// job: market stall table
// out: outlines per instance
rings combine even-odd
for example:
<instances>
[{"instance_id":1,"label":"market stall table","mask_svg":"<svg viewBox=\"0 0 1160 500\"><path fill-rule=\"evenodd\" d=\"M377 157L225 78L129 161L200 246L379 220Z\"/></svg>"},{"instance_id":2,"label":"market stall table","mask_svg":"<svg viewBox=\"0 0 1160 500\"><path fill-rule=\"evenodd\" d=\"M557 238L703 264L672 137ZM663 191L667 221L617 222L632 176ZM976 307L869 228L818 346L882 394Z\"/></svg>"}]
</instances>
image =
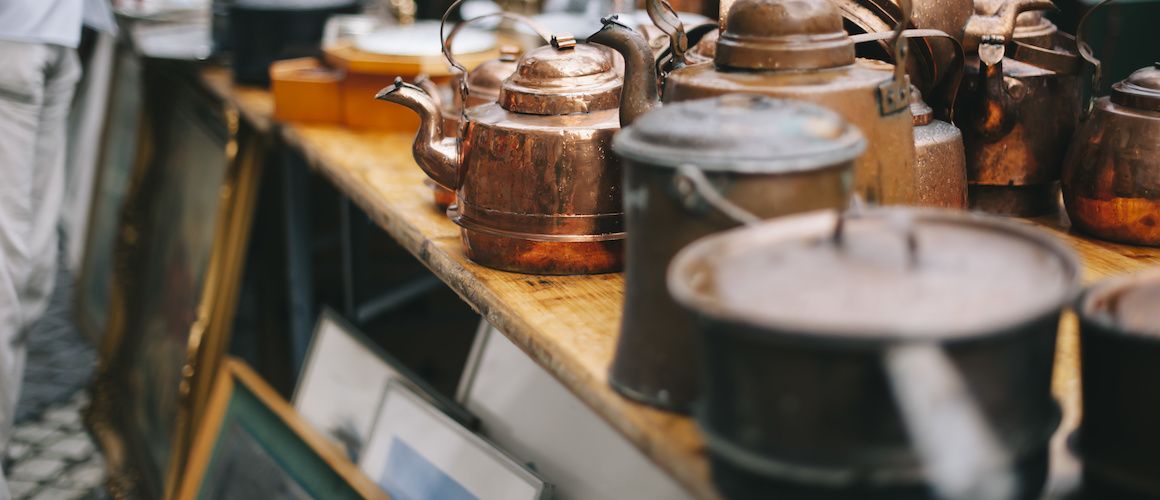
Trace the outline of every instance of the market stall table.
<instances>
[{"instance_id":1,"label":"market stall table","mask_svg":"<svg viewBox=\"0 0 1160 500\"><path fill-rule=\"evenodd\" d=\"M378 225L427 266L431 271L633 444L698 498L716 498L703 450L703 443L693 419L635 403L614 392L607 383L608 368L614 353L620 322L624 283L622 274L575 276L539 276L508 273L479 266L468 260L460 243L459 228L432 205L430 188L423 183L425 176L411 159L412 134L352 131L340 127L274 122L272 97L267 90L233 86L228 70L210 67L201 72L204 85L237 107L242 117L259 129L276 133L367 213ZM1160 263L1160 249L1125 246L1090 239L1068 233L1066 217L1061 215L1029 220L1069 241L1084 259L1084 283ZM1052 447L1057 457L1064 451L1064 440L1079 421L1078 343L1074 317L1067 314L1058 344L1054 390L1064 409L1064 421ZM1076 471L1057 459L1052 483L1067 484ZM388 106L378 102L367 96L367 106Z\"/></svg>"}]
</instances>

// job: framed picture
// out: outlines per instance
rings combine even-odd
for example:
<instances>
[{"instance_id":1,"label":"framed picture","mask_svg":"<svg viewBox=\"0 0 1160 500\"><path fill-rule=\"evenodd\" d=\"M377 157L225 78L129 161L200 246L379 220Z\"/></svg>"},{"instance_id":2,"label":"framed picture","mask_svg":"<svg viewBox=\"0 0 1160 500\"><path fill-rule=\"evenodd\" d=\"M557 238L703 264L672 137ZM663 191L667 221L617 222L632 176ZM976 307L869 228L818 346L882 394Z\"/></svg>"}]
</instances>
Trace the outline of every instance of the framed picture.
<instances>
[{"instance_id":1,"label":"framed picture","mask_svg":"<svg viewBox=\"0 0 1160 500\"><path fill-rule=\"evenodd\" d=\"M264 136L238 121L237 112L199 86L194 68L177 63L145 59L146 98L153 125L150 160L140 179L134 181L122 215L122 227L131 228L132 237L119 242L114 273L114 305L124 316L111 324L105 337L88 422L108 459L112 493L145 498L167 497L176 488L189 442L190 422L196 421L207 397L214 373L226 347L236 305L240 274L266 148Z\"/></svg>"},{"instance_id":2,"label":"framed picture","mask_svg":"<svg viewBox=\"0 0 1160 500\"><path fill-rule=\"evenodd\" d=\"M480 419L481 432L490 440L521 459L534 462L537 471L553 483L557 496L577 499L630 498L634 500L691 500L690 494L568 389L498 330L481 320L480 328L459 387L457 401Z\"/></svg>"},{"instance_id":3,"label":"framed picture","mask_svg":"<svg viewBox=\"0 0 1160 500\"><path fill-rule=\"evenodd\" d=\"M394 498L412 500L536 500L550 498L551 486L533 472L479 436L461 426L403 384L396 381L389 383L368 444L358 464L363 472Z\"/></svg>"},{"instance_id":4,"label":"framed picture","mask_svg":"<svg viewBox=\"0 0 1160 500\"><path fill-rule=\"evenodd\" d=\"M440 395L394 358L387 354L337 313L328 308L323 310L314 332L292 401L294 407L304 419L342 448L351 460L357 461L368 439L388 384L396 380L407 381L432 404L461 424L473 428L477 420L456 403Z\"/></svg>"},{"instance_id":5,"label":"framed picture","mask_svg":"<svg viewBox=\"0 0 1160 500\"><path fill-rule=\"evenodd\" d=\"M144 161L141 134L147 133L148 127L144 127L142 65L140 58L129 47L118 43L114 53L112 83L109 90L107 110L89 208L85 233L73 236L79 240L70 245L83 246L83 252L79 260L79 273L75 288L74 315L80 331L95 345L99 345L110 323L114 252L121 229L121 213L132 178L139 175Z\"/></svg>"},{"instance_id":6,"label":"framed picture","mask_svg":"<svg viewBox=\"0 0 1160 500\"><path fill-rule=\"evenodd\" d=\"M177 498L181 500L203 499L244 500L263 498L290 499L385 499L386 495L296 413L283 399L243 362L231 358L222 363L202 420L198 426Z\"/></svg>"}]
</instances>

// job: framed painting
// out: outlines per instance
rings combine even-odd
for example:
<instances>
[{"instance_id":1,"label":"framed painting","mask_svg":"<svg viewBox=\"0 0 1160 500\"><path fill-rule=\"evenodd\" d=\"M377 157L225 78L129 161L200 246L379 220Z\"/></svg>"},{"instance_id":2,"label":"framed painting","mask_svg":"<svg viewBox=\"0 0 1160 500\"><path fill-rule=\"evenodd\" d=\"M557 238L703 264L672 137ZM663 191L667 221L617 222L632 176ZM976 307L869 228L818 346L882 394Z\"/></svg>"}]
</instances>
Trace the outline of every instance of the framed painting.
<instances>
[{"instance_id":1,"label":"framed painting","mask_svg":"<svg viewBox=\"0 0 1160 500\"><path fill-rule=\"evenodd\" d=\"M552 487L537 474L484 439L455 422L405 385L397 381L389 384L366 448L359 462L360 469L393 498L413 500L543 500L551 497Z\"/></svg>"},{"instance_id":2,"label":"framed painting","mask_svg":"<svg viewBox=\"0 0 1160 500\"><path fill-rule=\"evenodd\" d=\"M193 66L146 59L146 97L152 117L150 160L140 180L133 181L122 219L132 236L119 242L112 300L124 316L111 324L102 346L102 355L88 422L108 458L110 491L116 496L155 498L170 496L177 484L189 444L190 422L196 421L208 395L213 373L224 354L236 305L239 281L266 147L264 136L238 120L237 112L196 84L198 77Z\"/></svg>"},{"instance_id":3,"label":"framed painting","mask_svg":"<svg viewBox=\"0 0 1160 500\"><path fill-rule=\"evenodd\" d=\"M302 417L250 368L240 361L229 357L220 367L203 419L199 423L176 498L180 500L206 499L245 500L260 498L296 499L385 499L386 495L321 435L316 432Z\"/></svg>"},{"instance_id":4,"label":"framed painting","mask_svg":"<svg viewBox=\"0 0 1160 500\"><path fill-rule=\"evenodd\" d=\"M141 136L149 128L144 126L143 100L142 63L130 47L118 43L114 53L112 83L109 89L108 102L88 214L88 221L82 240L75 243L83 246L75 289L74 314L79 330L95 345L99 345L110 323L112 282L114 264L114 252L118 237L122 235L121 212L132 178L140 173L145 160L141 155L149 149L140 147L144 142Z\"/></svg>"},{"instance_id":5,"label":"framed painting","mask_svg":"<svg viewBox=\"0 0 1160 500\"><path fill-rule=\"evenodd\" d=\"M366 444L388 384L396 380L406 380L430 403L461 424L473 428L477 420L460 406L425 383L400 362L388 354L333 310L326 308L322 313L315 329L292 400L294 408L320 432L341 448L352 461L356 461Z\"/></svg>"}]
</instances>

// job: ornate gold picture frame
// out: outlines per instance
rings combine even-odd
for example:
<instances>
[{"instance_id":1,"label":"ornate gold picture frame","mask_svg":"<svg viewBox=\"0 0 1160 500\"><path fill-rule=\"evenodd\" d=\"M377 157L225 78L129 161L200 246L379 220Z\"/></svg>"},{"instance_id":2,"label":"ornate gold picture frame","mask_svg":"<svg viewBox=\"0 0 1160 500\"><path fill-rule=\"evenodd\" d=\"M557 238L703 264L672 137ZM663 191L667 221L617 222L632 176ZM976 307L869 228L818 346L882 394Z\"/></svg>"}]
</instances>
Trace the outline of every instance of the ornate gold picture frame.
<instances>
[{"instance_id":1,"label":"ornate gold picture frame","mask_svg":"<svg viewBox=\"0 0 1160 500\"><path fill-rule=\"evenodd\" d=\"M114 497L169 498L175 493L191 440L191 422L197 421L228 343L237 300L239 283L267 147L267 137L238 120L238 112L198 85L194 66L146 59L146 107L151 125L146 146L154 149L141 176L132 181L123 214L110 299L111 314L87 420L106 456L109 469L109 489Z\"/></svg>"}]
</instances>

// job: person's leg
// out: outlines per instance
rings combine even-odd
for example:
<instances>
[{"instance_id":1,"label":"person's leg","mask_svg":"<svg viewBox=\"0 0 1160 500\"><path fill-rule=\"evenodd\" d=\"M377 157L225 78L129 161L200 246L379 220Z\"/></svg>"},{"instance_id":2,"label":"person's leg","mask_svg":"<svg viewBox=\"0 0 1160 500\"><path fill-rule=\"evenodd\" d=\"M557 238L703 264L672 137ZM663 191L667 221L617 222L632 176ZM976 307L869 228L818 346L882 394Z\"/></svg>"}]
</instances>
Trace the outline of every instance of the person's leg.
<instances>
[{"instance_id":1,"label":"person's leg","mask_svg":"<svg viewBox=\"0 0 1160 500\"><path fill-rule=\"evenodd\" d=\"M0 41L0 114L0 449L6 447L11 430L23 374L23 343L18 338L31 318L27 317L21 297L31 271L33 258L30 240L34 218L33 196L37 164L37 148L46 79L45 71L50 55L50 48L44 45Z\"/></svg>"}]
</instances>

